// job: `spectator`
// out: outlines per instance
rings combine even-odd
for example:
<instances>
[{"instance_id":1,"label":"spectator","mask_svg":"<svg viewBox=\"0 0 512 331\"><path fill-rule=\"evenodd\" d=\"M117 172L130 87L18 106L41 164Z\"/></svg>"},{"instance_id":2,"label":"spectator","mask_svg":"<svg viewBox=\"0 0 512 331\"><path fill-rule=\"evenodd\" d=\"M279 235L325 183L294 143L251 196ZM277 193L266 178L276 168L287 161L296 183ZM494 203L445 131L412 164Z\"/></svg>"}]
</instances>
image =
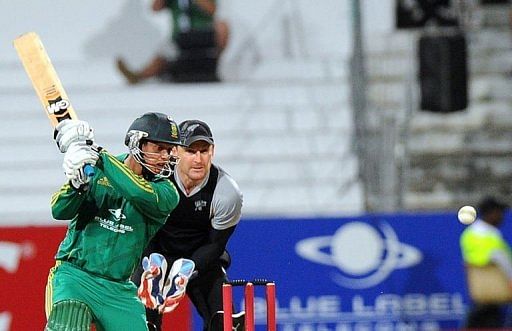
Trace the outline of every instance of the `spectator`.
<instances>
[{"instance_id":1,"label":"spectator","mask_svg":"<svg viewBox=\"0 0 512 331\"><path fill-rule=\"evenodd\" d=\"M203 319L203 327L205 331L215 314L222 309L222 285L227 279L225 270L230 262L226 250L226 246L241 217L242 195L235 181L223 169L212 163L214 151L214 140L210 129L206 123L196 120L187 120L179 124L184 146L178 148L179 163L170 179L178 189L181 201L169 216L163 228L159 230L148 246L144 254L159 253L165 256L169 266L178 258L183 257L195 262L197 276L191 279L186 290L187 294ZM156 330L161 330L162 315L156 310L146 309L148 322L154 323ZM132 277L133 281L139 284L143 270L139 268Z\"/></svg>"},{"instance_id":2,"label":"spectator","mask_svg":"<svg viewBox=\"0 0 512 331\"><path fill-rule=\"evenodd\" d=\"M508 281L505 287L507 290L512 287L512 252L509 246L505 241L499 228L502 223L507 205L491 197L487 197L480 202L478 207L479 217L476 221L465 229L460 238L460 242L463 258L469 273L471 268L485 268L491 266L495 266L505 275ZM484 303L472 298L474 302L466 320L466 328L486 328L503 327L506 323L506 304L497 300L494 302L487 300ZM483 286L480 284L470 284L468 286ZM491 286L496 286L499 284L491 284ZM469 276L467 281L471 282Z\"/></svg>"},{"instance_id":3,"label":"spectator","mask_svg":"<svg viewBox=\"0 0 512 331\"><path fill-rule=\"evenodd\" d=\"M456 13L453 7L454 7L453 1L449 0L398 0L396 3L396 12L397 28L414 28L423 27L430 25L443 27L450 26L458 26L458 21Z\"/></svg>"},{"instance_id":4,"label":"spectator","mask_svg":"<svg viewBox=\"0 0 512 331\"><path fill-rule=\"evenodd\" d=\"M166 9L170 10L172 21L172 28L171 40L166 40L156 55L147 66L139 71L130 70L123 59L117 59L117 67L129 84L136 84L150 78L158 78L164 81L184 82L191 81L218 81L217 70L218 58L227 45L229 30L226 21L219 17L217 0L153 0L152 10L156 12Z\"/></svg>"}]
</instances>

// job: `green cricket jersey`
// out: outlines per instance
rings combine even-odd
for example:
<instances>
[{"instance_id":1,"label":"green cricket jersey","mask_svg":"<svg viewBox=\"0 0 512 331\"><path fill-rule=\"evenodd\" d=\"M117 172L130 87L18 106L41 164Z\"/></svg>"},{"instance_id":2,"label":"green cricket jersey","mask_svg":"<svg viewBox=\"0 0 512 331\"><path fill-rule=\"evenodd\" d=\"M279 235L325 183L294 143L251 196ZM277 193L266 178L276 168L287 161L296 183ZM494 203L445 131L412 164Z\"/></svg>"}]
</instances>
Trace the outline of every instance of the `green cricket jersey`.
<instances>
[{"instance_id":1,"label":"green cricket jersey","mask_svg":"<svg viewBox=\"0 0 512 331\"><path fill-rule=\"evenodd\" d=\"M183 20L187 21L188 28L194 30L204 30L213 26L213 17L203 10L192 1L187 2L186 5L180 4L179 0L166 0L166 7L170 10L172 18L172 27L173 25L172 39L175 40L178 33L184 32Z\"/></svg>"},{"instance_id":2,"label":"green cricket jersey","mask_svg":"<svg viewBox=\"0 0 512 331\"><path fill-rule=\"evenodd\" d=\"M169 213L175 208L179 201L179 195L173 184L167 178L150 182L134 174L123 162L127 154L115 157L102 150L96 166L94 176L89 184L89 191L80 192L71 187L69 183L62 186L59 192L54 194L51 202L53 217L59 220L71 220L65 238L61 243L56 256L56 260L67 261L92 274L116 281L127 281L140 260L142 252L158 229L163 226Z\"/></svg>"}]
</instances>

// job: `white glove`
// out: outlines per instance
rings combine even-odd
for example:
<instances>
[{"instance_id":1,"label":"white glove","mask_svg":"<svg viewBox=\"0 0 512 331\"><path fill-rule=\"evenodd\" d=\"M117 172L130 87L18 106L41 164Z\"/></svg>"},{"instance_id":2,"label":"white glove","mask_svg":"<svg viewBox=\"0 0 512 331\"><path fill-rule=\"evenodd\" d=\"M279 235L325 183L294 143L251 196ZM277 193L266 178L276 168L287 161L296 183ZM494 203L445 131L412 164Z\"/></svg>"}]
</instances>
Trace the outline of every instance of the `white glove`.
<instances>
[{"instance_id":1,"label":"white glove","mask_svg":"<svg viewBox=\"0 0 512 331\"><path fill-rule=\"evenodd\" d=\"M98 150L84 142L73 142L68 147L63 159L63 167L66 177L70 180L72 185L77 189L86 184L90 181L90 177L84 174L84 170L83 169L86 164L93 166L95 165L99 157Z\"/></svg>"},{"instance_id":2,"label":"white glove","mask_svg":"<svg viewBox=\"0 0 512 331\"><path fill-rule=\"evenodd\" d=\"M58 147L61 152L64 153L67 151L71 143L75 142L91 140L90 141L94 141L94 133L88 122L77 120L73 120L67 119L60 122L55 128L57 133L55 139Z\"/></svg>"}]
</instances>

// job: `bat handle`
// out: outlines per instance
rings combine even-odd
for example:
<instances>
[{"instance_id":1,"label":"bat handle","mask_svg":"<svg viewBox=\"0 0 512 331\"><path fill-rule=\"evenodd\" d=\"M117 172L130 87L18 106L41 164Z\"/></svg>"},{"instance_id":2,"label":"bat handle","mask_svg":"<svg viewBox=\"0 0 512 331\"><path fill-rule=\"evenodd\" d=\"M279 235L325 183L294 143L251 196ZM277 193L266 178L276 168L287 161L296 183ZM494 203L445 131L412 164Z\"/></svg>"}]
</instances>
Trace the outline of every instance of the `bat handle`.
<instances>
[{"instance_id":1,"label":"bat handle","mask_svg":"<svg viewBox=\"0 0 512 331\"><path fill-rule=\"evenodd\" d=\"M95 173L94 167L90 165L89 166L88 164L84 166L83 170L85 175L89 177L93 177Z\"/></svg>"},{"instance_id":2,"label":"bat handle","mask_svg":"<svg viewBox=\"0 0 512 331\"><path fill-rule=\"evenodd\" d=\"M93 177L95 173L94 167L88 164L86 164L83 168L84 174L88 177ZM88 140L86 141L87 145L91 146L93 145L93 141L92 140Z\"/></svg>"}]
</instances>

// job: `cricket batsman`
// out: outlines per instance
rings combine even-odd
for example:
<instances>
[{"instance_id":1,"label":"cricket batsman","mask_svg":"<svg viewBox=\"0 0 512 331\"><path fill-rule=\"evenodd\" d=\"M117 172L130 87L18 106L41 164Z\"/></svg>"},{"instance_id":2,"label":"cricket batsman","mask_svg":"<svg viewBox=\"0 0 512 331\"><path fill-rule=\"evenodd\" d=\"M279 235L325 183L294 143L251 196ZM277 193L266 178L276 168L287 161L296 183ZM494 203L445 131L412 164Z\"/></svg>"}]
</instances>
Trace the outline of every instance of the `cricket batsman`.
<instances>
[{"instance_id":1,"label":"cricket batsman","mask_svg":"<svg viewBox=\"0 0 512 331\"><path fill-rule=\"evenodd\" d=\"M114 156L93 143L93 132L87 122L75 120L65 120L56 127L56 142L64 156L63 167L68 181L52 196L51 205L53 217L58 220L70 220L67 232L56 253L56 264L50 271L46 291L46 309L48 321L45 330L52 331L75 330L90 330L90 325L94 322L97 331L148 330L144 306L137 296L137 288L130 280L130 276L137 266L144 249L157 230L164 225L169 214L179 203L179 195L174 185L167 178L172 174L172 167L177 161L176 146L180 145L180 132L175 122L165 114L153 112L145 114L134 120L126 133L125 141L130 153ZM86 164L94 166L96 171L92 177L85 176L83 168Z\"/></svg>"}]
</instances>

